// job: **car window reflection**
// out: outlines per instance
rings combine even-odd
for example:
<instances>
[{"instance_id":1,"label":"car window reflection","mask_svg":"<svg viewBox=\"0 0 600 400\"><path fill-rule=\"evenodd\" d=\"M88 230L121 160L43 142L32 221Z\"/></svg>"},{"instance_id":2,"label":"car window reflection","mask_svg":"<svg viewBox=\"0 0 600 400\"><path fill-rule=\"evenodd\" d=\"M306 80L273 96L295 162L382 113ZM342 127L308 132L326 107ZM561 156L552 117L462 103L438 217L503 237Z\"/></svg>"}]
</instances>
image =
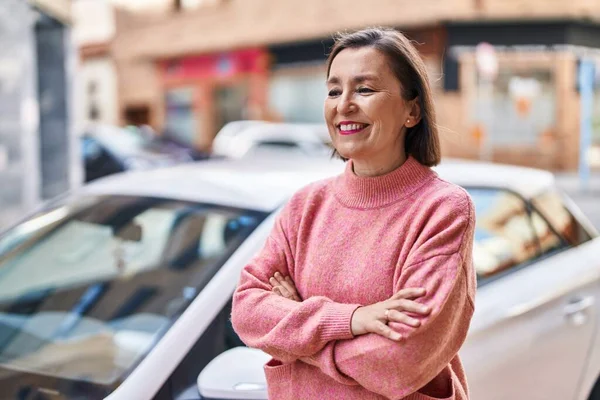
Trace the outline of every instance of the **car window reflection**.
<instances>
[{"instance_id":1,"label":"car window reflection","mask_svg":"<svg viewBox=\"0 0 600 400\"><path fill-rule=\"evenodd\" d=\"M107 386L117 385L139 362L208 282L233 252L264 218L264 214L253 211L171 200L122 196L104 196L59 206L15 227L0 239L0 366L12 370L12 379L21 371ZM0 387L4 378L0 373Z\"/></svg>"}]
</instances>

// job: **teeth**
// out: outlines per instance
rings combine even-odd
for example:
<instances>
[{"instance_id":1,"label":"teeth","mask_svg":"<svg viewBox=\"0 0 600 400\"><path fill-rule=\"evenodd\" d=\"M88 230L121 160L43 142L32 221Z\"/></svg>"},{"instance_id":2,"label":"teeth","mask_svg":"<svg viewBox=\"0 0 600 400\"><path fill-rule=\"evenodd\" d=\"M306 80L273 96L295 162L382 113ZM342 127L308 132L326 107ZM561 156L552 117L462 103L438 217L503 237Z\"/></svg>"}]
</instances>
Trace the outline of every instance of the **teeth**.
<instances>
[{"instance_id":1,"label":"teeth","mask_svg":"<svg viewBox=\"0 0 600 400\"><path fill-rule=\"evenodd\" d=\"M342 124L341 123L340 128L342 131L352 131L359 130L363 129L365 125L361 124Z\"/></svg>"}]
</instances>

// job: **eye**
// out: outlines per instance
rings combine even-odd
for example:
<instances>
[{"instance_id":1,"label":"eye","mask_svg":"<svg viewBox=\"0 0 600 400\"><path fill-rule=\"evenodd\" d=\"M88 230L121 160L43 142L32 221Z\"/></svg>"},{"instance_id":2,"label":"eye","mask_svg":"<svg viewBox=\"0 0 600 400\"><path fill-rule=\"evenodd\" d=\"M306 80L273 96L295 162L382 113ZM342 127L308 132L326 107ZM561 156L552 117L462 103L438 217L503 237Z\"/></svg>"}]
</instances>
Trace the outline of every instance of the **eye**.
<instances>
[{"instance_id":1,"label":"eye","mask_svg":"<svg viewBox=\"0 0 600 400\"><path fill-rule=\"evenodd\" d=\"M338 89L332 89L328 92L328 96L331 97L336 97L340 95L341 93L342 92Z\"/></svg>"},{"instance_id":2,"label":"eye","mask_svg":"<svg viewBox=\"0 0 600 400\"><path fill-rule=\"evenodd\" d=\"M357 89L357 92L361 94L366 94L375 92L371 89L366 87L361 87Z\"/></svg>"}]
</instances>

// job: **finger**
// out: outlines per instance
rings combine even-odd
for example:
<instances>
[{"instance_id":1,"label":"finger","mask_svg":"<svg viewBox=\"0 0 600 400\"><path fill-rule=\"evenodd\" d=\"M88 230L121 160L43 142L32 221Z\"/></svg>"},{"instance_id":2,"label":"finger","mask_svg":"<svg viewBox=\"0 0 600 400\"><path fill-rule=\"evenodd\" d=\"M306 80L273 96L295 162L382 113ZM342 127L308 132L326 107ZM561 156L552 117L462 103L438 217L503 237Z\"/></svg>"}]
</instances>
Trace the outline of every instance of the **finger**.
<instances>
[{"instance_id":1,"label":"finger","mask_svg":"<svg viewBox=\"0 0 600 400\"><path fill-rule=\"evenodd\" d=\"M279 282L275 277L271 277L269 280L269 282L272 287L273 288L279 286L281 286Z\"/></svg>"},{"instance_id":2,"label":"finger","mask_svg":"<svg viewBox=\"0 0 600 400\"><path fill-rule=\"evenodd\" d=\"M274 278L271 278L275 283L274 287L277 287L283 296L287 298L292 298L293 296L291 292L289 292L285 286L281 285L281 283Z\"/></svg>"},{"instance_id":3,"label":"finger","mask_svg":"<svg viewBox=\"0 0 600 400\"><path fill-rule=\"evenodd\" d=\"M423 288L406 288L400 290L391 297L390 300L407 299L415 299L421 297L426 294L426 290Z\"/></svg>"},{"instance_id":4,"label":"finger","mask_svg":"<svg viewBox=\"0 0 600 400\"><path fill-rule=\"evenodd\" d=\"M387 321L399 323L413 327L418 327L421 325L421 321L396 310L389 310L387 317Z\"/></svg>"},{"instance_id":5,"label":"finger","mask_svg":"<svg viewBox=\"0 0 600 400\"><path fill-rule=\"evenodd\" d=\"M430 307L427 306L412 300L402 299L400 300L394 300L387 304L386 303L386 308L391 309L397 310L401 312L410 312L422 315L428 315L431 311Z\"/></svg>"},{"instance_id":6,"label":"finger","mask_svg":"<svg viewBox=\"0 0 600 400\"><path fill-rule=\"evenodd\" d=\"M299 301L301 301L301 299L298 293L298 291L292 279L288 276L284 278L285 279L291 287L293 290L294 295L296 300Z\"/></svg>"},{"instance_id":7,"label":"finger","mask_svg":"<svg viewBox=\"0 0 600 400\"><path fill-rule=\"evenodd\" d=\"M295 296L294 296L288 292L282 287L280 286L276 286L271 290L282 297L292 300L296 301L300 301L301 300L297 300Z\"/></svg>"},{"instance_id":8,"label":"finger","mask_svg":"<svg viewBox=\"0 0 600 400\"><path fill-rule=\"evenodd\" d=\"M281 284L289 293L293 295L297 294L297 291L294 285L287 280L285 278Z\"/></svg>"},{"instance_id":9,"label":"finger","mask_svg":"<svg viewBox=\"0 0 600 400\"><path fill-rule=\"evenodd\" d=\"M285 281L285 278L283 276L280 272L276 272L274 275L275 278L282 286Z\"/></svg>"},{"instance_id":10,"label":"finger","mask_svg":"<svg viewBox=\"0 0 600 400\"><path fill-rule=\"evenodd\" d=\"M294 288L294 291L298 291L297 290L295 286L295 283L293 281L290 276L286 276L285 279L286 282Z\"/></svg>"},{"instance_id":11,"label":"finger","mask_svg":"<svg viewBox=\"0 0 600 400\"><path fill-rule=\"evenodd\" d=\"M399 333L393 330L381 321L376 321L373 325L372 329L368 330L371 332L387 338L391 340L398 341L402 339L402 335Z\"/></svg>"}]
</instances>

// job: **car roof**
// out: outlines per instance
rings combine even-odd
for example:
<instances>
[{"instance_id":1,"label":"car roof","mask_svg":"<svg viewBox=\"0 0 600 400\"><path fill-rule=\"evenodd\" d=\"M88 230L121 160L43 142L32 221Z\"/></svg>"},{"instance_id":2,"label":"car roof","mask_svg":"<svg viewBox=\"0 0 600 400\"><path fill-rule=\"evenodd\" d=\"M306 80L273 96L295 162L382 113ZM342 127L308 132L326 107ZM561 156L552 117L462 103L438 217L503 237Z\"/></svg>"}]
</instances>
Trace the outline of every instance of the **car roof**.
<instances>
[{"instance_id":1,"label":"car roof","mask_svg":"<svg viewBox=\"0 0 600 400\"><path fill-rule=\"evenodd\" d=\"M129 195L167 198L223 205L270 212L285 202L295 191L312 182L334 176L343 172L344 163L336 159L295 156L286 155L285 157L251 157L239 159L221 159L209 160L152 170L122 173L103 178L84 186L81 190L84 194L101 195ZM465 187L504 188L513 191L526 198L530 198L554 185L554 177L550 172L527 168L471 161L449 159L434 168L441 178Z\"/></svg>"},{"instance_id":2,"label":"car roof","mask_svg":"<svg viewBox=\"0 0 600 400\"><path fill-rule=\"evenodd\" d=\"M273 137L285 138L289 135L294 138L306 140L315 140L314 138L324 142L330 142L329 134L326 125L322 123L297 123L275 122L248 120L242 121L233 121L228 123L217 133L216 138L237 138L248 136L252 138ZM297 134L305 135L298 137Z\"/></svg>"},{"instance_id":3,"label":"car roof","mask_svg":"<svg viewBox=\"0 0 600 400\"><path fill-rule=\"evenodd\" d=\"M296 123L280 123L257 121L235 121L226 124L216 136L213 142L213 154L218 155L240 158L245 157L255 146L268 142L275 143L279 142L294 143L298 145L318 144L326 147L330 140L329 134L324 124Z\"/></svg>"}]
</instances>

